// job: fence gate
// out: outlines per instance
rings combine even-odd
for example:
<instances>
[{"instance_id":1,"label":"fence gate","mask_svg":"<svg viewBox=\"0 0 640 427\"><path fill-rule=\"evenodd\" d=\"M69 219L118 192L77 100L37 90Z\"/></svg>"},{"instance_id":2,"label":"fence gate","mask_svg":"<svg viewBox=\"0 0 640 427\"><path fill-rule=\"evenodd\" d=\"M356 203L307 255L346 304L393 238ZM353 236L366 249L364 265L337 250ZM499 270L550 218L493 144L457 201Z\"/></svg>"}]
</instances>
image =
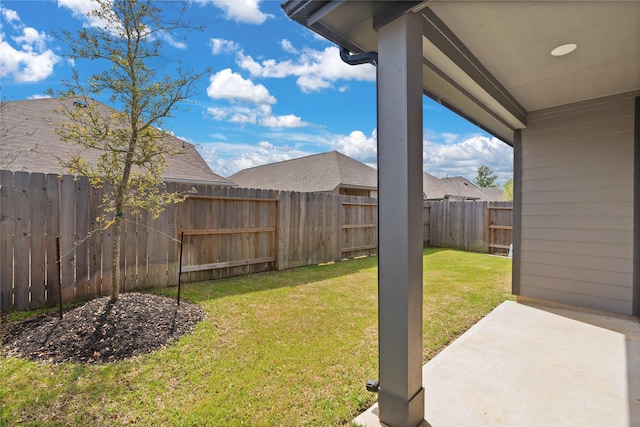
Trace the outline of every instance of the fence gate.
<instances>
[{"instance_id":1,"label":"fence gate","mask_svg":"<svg viewBox=\"0 0 640 427\"><path fill-rule=\"evenodd\" d=\"M191 195L180 207L178 236L183 235L183 249L182 272L187 275L186 281L207 280L253 273L276 269L277 252L278 212L278 199L274 197L272 192L262 190L210 187L216 195Z\"/></svg>"},{"instance_id":2,"label":"fence gate","mask_svg":"<svg viewBox=\"0 0 640 427\"><path fill-rule=\"evenodd\" d=\"M513 202L494 202L489 204L487 208L488 228L488 253L508 253L513 237Z\"/></svg>"},{"instance_id":3,"label":"fence gate","mask_svg":"<svg viewBox=\"0 0 640 427\"><path fill-rule=\"evenodd\" d=\"M349 258L359 256L377 254L378 235L377 230L377 201L373 201L367 198L362 198L362 200L352 200L355 198L350 196L350 201L341 201L341 214L342 218L341 229L341 258Z\"/></svg>"}]
</instances>

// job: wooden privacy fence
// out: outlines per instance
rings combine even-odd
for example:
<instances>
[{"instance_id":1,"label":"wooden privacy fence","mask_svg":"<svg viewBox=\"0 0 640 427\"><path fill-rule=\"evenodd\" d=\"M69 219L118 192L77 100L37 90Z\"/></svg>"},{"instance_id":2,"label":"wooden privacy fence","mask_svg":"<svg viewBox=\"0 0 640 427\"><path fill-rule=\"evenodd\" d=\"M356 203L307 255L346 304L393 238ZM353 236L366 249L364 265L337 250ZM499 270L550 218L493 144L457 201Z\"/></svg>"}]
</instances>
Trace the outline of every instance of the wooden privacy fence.
<instances>
[{"instance_id":1,"label":"wooden privacy fence","mask_svg":"<svg viewBox=\"0 0 640 427\"><path fill-rule=\"evenodd\" d=\"M428 246L442 247L489 253L507 252L513 240L513 221L512 216L513 202L492 202L460 201L458 202L424 202L425 210L423 218L425 225L425 236L428 228Z\"/></svg>"},{"instance_id":2,"label":"wooden privacy fence","mask_svg":"<svg viewBox=\"0 0 640 427\"><path fill-rule=\"evenodd\" d=\"M317 193L298 193L167 182L167 191L190 194L185 202L170 206L156 219L146 214L135 217L126 215L121 237L121 284L127 290L176 285L178 281L180 237L183 243L182 278L184 282L198 281L329 262L351 257L376 254L377 250L377 200L373 198ZM91 187L87 178L0 171L0 304L2 308L33 309L65 302L86 300L110 293L113 227L101 228L96 219L100 214L104 189ZM485 252L495 249L503 250L511 241L510 205L472 202L427 202L423 211L423 240L425 244Z\"/></svg>"}]
</instances>

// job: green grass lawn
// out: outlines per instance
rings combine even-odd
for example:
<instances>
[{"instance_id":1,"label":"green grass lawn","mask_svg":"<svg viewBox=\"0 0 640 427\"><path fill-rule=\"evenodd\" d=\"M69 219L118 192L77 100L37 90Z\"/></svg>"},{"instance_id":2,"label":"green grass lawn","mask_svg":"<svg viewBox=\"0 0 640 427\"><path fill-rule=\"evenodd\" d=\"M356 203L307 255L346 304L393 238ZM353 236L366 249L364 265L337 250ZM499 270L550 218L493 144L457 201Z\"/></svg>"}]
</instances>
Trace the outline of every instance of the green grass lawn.
<instances>
[{"instance_id":1,"label":"green grass lawn","mask_svg":"<svg viewBox=\"0 0 640 427\"><path fill-rule=\"evenodd\" d=\"M366 380L377 378L377 258L364 258L337 263L187 285L183 287L182 297L201 305L208 317L193 332L166 349L127 361L103 365L62 364L53 365L0 356L0 425L122 425L126 424L164 426L263 426L344 425L375 401L376 396L365 391ZM425 362L505 299L510 299L511 262L507 259L457 251L428 248L424 250L424 358ZM177 289L168 289L161 293L175 296Z\"/></svg>"}]
</instances>

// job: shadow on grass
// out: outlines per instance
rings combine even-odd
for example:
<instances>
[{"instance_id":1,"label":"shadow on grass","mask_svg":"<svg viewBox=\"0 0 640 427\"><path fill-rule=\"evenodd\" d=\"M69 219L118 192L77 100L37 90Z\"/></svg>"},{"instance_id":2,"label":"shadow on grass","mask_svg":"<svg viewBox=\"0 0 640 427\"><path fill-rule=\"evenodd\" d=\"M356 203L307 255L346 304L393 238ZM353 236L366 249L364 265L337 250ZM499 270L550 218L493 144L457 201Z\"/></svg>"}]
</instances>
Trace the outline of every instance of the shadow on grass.
<instances>
[{"instance_id":1,"label":"shadow on grass","mask_svg":"<svg viewBox=\"0 0 640 427\"><path fill-rule=\"evenodd\" d=\"M208 300L256 292L268 291L286 287L295 287L355 274L366 270L375 269L373 279L377 281L377 256L372 256L345 260L333 263L301 267L280 271L271 271L242 276L188 283L182 285L182 296L186 299L195 303ZM173 297L177 297L177 287L149 290L154 293ZM423 258L449 249L443 248L425 247L423 251Z\"/></svg>"},{"instance_id":2,"label":"shadow on grass","mask_svg":"<svg viewBox=\"0 0 640 427\"><path fill-rule=\"evenodd\" d=\"M372 256L332 263L294 268L288 270L263 272L249 275L182 284L181 297L196 303L212 299L222 298L250 293L268 291L288 287L296 287L349 275L377 268L377 257ZM177 287L149 290L154 293L173 297L177 297Z\"/></svg>"}]
</instances>

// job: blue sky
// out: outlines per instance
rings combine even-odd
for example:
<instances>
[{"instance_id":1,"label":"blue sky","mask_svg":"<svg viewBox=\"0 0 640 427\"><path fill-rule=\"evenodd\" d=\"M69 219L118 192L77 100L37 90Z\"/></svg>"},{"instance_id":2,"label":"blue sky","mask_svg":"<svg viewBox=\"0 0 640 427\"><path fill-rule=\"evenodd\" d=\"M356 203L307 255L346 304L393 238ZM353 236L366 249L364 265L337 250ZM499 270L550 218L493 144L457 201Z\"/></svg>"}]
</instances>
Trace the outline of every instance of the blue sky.
<instances>
[{"instance_id":1,"label":"blue sky","mask_svg":"<svg viewBox=\"0 0 640 427\"><path fill-rule=\"evenodd\" d=\"M192 24L205 26L205 30L165 35L163 50L170 68L180 62L183 68L201 72L209 66L212 71L198 83L198 94L177 115L165 124L175 135L196 145L214 172L226 177L248 167L332 150L336 150L376 167L375 69L371 65L349 66L341 62L337 47L287 18L280 8L280 1L240 0L193 0L186 3L183 19ZM8 101L42 97L47 89L61 90L60 81L69 77L73 66L64 57L67 47L52 35L64 29L72 32L95 23L85 15L91 6L91 0L3 0L1 4L0 53L0 73L2 97ZM424 96L424 128L423 163L425 171L439 177L464 176L472 180L479 166L487 164L499 175L499 185L512 176L512 148ZM76 61L75 65L82 79L103 68L104 64ZM166 13L177 13L183 6L177 2L170 2Z\"/></svg>"}]
</instances>

